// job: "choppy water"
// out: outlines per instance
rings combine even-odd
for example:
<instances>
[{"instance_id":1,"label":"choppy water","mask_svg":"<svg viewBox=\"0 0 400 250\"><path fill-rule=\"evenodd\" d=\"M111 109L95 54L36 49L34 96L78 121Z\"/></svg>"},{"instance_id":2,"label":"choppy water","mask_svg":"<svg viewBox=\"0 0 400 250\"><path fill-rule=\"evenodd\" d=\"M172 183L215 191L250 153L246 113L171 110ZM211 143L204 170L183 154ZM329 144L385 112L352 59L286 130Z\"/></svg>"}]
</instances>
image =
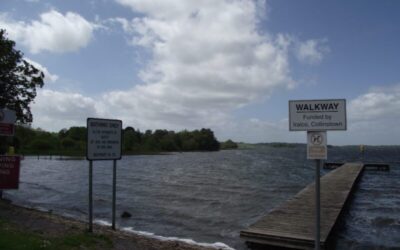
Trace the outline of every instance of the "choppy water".
<instances>
[{"instance_id":1,"label":"choppy water","mask_svg":"<svg viewBox=\"0 0 400 250\"><path fill-rule=\"evenodd\" d=\"M117 216L126 210L133 215L128 219L117 218L118 227L152 233L159 236L183 238L208 243L221 242L236 249L247 249L244 243L239 237L239 232L260 218L273 208L285 201L314 180L314 163L305 159L306 152L304 145L293 148L276 148L265 146L250 150L239 150L199 153L178 153L170 155L140 156L127 156L118 162L117 193ZM368 147L365 156L365 161L380 162L391 162L391 172L366 171L363 175L342 225L335 235L337 249L400 249L400 147ZM88 162L84 160L61 161L28 157L22 163L20 190L16 191L7 191L5 196L18 204L40 208L86 220L88 199ZM111 221L112 161L99 161L94 163L94 218L101 221ZM329 149L329 161L346 161L359 160L358 147L335 147Z\"/></svg>"}]
</instances>

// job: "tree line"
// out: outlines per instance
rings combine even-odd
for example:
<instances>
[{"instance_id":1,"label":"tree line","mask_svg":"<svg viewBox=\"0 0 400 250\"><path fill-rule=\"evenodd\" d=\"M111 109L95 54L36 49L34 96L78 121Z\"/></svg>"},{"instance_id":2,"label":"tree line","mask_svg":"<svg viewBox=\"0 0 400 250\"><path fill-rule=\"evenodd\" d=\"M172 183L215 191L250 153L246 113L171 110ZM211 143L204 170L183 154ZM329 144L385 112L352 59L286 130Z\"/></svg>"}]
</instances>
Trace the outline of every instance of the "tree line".
<instances>
[{"instance_id":1,"label":"tree line","mask_svg":"<svg viewBox=\"0 0 400 250\"><path fill-rule=\"evenodd\" d=\"M126 127L122 132L122 150L123 154L137 154L185 151L216 151L220 149L237 148L237 144L230 140L222 143L217 141L212 130L204 128L197 130L189 131L185 130L177 132L159 129L153 131L151 130L141 131L132 127ZM87 134L86 127L72 127L68 129L63 129L58 132L48 132L41 129L32 129L28 127L21 126L17 126L14 137L8 139L7 145L14 147L16 153L31 155L65 155L82 156L86 154L86 142Z\"/></svg>"}]
</instances>

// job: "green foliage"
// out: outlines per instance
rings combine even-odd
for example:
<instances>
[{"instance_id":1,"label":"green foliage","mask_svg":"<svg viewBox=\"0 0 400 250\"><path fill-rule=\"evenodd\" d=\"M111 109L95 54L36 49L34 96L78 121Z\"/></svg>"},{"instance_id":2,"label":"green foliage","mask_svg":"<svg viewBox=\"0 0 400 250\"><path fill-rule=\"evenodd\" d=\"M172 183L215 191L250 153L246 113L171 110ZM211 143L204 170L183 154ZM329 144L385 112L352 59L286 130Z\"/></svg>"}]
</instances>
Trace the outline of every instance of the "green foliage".
<instances>
[{"instance_id":1,"label":"green foliage","mask_svg":"<svg viewBox=\"0 0 400 250\"><path fill-rule=\"evenodd\" d=\"M228 140L222 143L221 144L221 149L236 149L238 148L238 144L229 139Z\"/></svg>"},{"instance_id":2,"label":"green foliage","mask_svg":"<svg viewBox=\"0 0 400 250\"><path fill-rule=\"evenodd\" d=\"M34 250L37 249L41 249L41 245L42 239L31 233L27 232L20 232L13 229L5 222L0 222L0 249L19 250L26 250L30 249Z\"/></svg>"},{"instance_id":3,"label":"green foliage","mask_svg":"<svg viewBox=\"0 0 400 250\"><path fill-rule=\"evenodd\" d=\"M36 96L36 89L43 86L44 75L45 74L23 59L23 53L14 48L15 42L6 38L6 31L0 28L0 108L8 108L16 111L17 121L24 123L28 123L32 122L32 114L29 106Z\"/></svg>"},{"instance_id":4,"label":"green foliage","mask_svg":"<svg viewBox=\"0 0 400 250\"><path fill-rule=\"evenodd\" d=\"M29 128L22 126L16 126L15 135L15 137L19 139L20 141L20 145L28 145L35 137L37 133L33 130Z\"/></svg>"},{"instance_id":5,"label":"green foliage","mask_svg":"<svg viewBox=\"0 0 400 250\"><path fill-rule=\"evenodd\" d=\"M76 141L86 141L86 127L72 127L68 130L66 130L66 136L71 138L72 139Z\"/></svg>"},{"instance_id":6,"label":"green foliage","mask_svg":"<svg viewBox=\"0 0 400 250\"><path fill-rule=\"evenodd\" d=\"M237 142L238 148L239 149L246 150L255 149L256 147L256 145L254 144L239 142L238 144Z\"/></svg>"},{"instance_id":7,"label":"green foliage","mask_svg":"<svg viewBox=\"0 0 400 250\"><path fill-rule=\"evenodd\" d=\"M67 149L68 150L74 149L76 147L76 143L75 140L74 140L70 138L66 137L61 140L61 145L63 149Z\"/></svg>"},{"instance_id":8,"label":"green foliage","mask_svg":"<svg viewBox=\"0 0 400 250\"><path fill-rule=\"evenodd\" d=\"M128 127L124 130L123 135L123 150L127 152L133 151L137 151L139 149L141 141L142 133L141 135L140 131L135 131L134 128L130 127Z\"/></svg>"},{"instance_id":9,"label":"green foliage","mask_svg":"<svg viewBox=\"0 0 400 250\"><path fill-rule=\"evenodd\" d=\"M30 147L37 150L39 152L43 152L49 151L53 148L49 141L45 140L46 139L42 139L38 138L40 139L36 139L31 143Z\"/></svg>"},{"instance_id":10,"label":"green foliage","mask_svg":"<svg viewBox=\"0 0 400 250\"><path fill-rule=\"evenodd\" d=\"M76 156L85 154L86 144L86 127L73 127L69 129L64 129L57 133L52 133L44 131L40 129L32 129L28 127L20 126L16 126L16 130L14 138L14 142L9 142L8 144L15 147L17 153L24 154L56 155L69 155Z\"/></svg>"},{"instance_id":11,"label":"green foliage","mask_svg":"<svg viewBox=\"0 0 400 250\"><path fill-rule=\"evenodd\" d=\"M95 234L91 234L84 232L78 232L71 234L67 234L63 236L53 237L49 237L39 233L31 232L27 230L23 230L5 221L0 221L0 249L15 250L37 250L41 249L58 250L83 249L113 249L113 244L112 240L104 235Z\"/></svg>"},{"instance_id":12,"label":"green foliage","mask_svg":"<svg viewBox=\"0 0 400 250\"><path fill-rule=\"evenodd\" d=\"M148 130L144 133L131 127L127 127L122 132L123 139L122 142L122 149L124 154L156 153L161 152L192 151L214 151L219 150L220 146L213 133L210 129L205 129L190 131L185 130L177 133L173 131L163 130L158 129L154 131ZM86 152L86 127L72 127L68 129L63 129L56 133L47 132L40 129L33 129L22 126L16 126L15 138L8 138L7 145L15 147L17 153L23 154L56 155L84 156Z\"/></svg>"},{"instance_id":13,"label":"green foliage","mask_svg":"<svg viewBox=\"0 0 400 250\"><path fill-rule=\"evenodd\" d=\"M154 131L148 130L143 133L131 127L127 127L123 132L123 149L124 153L129 154L139 153L160 152L189 151L210 151L219 150L219 143L210 129L195 130L190 132L185 130L177 133L173 131L163 130L158 129Z\"/></svg>"},{"instance_id":14,"label":"green foliage","mask_svg":"<svg viewBox=\"0 0 400 250\"><path fill-rule=\"evenodd\" d=\"M79 233L81 234L77 234L67 235L62 238L54 240L55 243L64 249L98 249L94 246L102 245L106 249L111 249L113 244L111 240L103 235L98 235L87 233Z\"/></svg>"}]
</instances>

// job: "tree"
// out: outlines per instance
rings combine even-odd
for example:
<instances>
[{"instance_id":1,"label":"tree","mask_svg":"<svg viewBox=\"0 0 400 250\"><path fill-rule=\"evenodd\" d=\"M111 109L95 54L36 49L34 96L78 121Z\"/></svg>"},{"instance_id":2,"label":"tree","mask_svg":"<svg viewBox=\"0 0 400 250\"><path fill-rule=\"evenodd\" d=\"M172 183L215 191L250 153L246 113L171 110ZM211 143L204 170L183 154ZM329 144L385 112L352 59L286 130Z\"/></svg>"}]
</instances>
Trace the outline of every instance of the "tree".
<instances>
[{"instance_id":1,"label":"tree","mask_svg":"<svg viewBox=\"0 0 400 250\"><path fill-rule=\"evenodd\" d=\"M233 141L230 139L228 139L228 140L222 143L221 143L220 147L221 145L221 149L236 149L238 148L238 144Z\"/></svg>"},{"instance_id":2,"label":"tree","mask_svg":"<svg viewBox=\"0 0 400 250\"><path fill-rule=\"evenodd\" d=\"M70 138L67 137L61 140L61 145L63 149L65 149L70 150L75 148L76 146L76 142Z\"/></svg>"},{"instance_id":3,"label":"tree","mask_svg":"<svg viewBox=\"0 0 400 250\"><path fill-rule=\"evenodd\" d=\"M19 147L16 146L18 145L13 144L16 148L17 149L24 149L28 147L35 137L37 133L35 131L28 127L20 126L16 126L15 130L15 134L14 138L18 138L19 143Z\"/></svg>"},{"instance_id":4,"label":"tree","mask_svg":"<svg viewBox=\"0 0 400 250\"><path fill-rule=\"evenodd\" d=\"M35 153L43 153L47 154L49 153L48 151L54 148L52 144L48 141L43 139L35 139L32 143L31 147L37 152Z\"/></svg>"},{"instance_id":5,"label":"tree","mask_svg":"<svg viewBox=\"0 0 400 250\"><path fill-rule=\"evenodd\" d=\"M123 134L123 147L124 151L132 151L135 143L135 137L134 130L125 130Z\"/></svg>"},{"instance_id":6,"label":"tree","mask_svg":"<svg viewBox=\"0 0 400 250\"><path fill-rule=\"evenodd\" d=\"M74 127L76 126L72 127L66 132L67 136L76 141L86 141L86 133L87 135L86 127Z\"/></svg>"},{"instance_id":7,"label":"tree","mask_svg":"<svg viewBox=\"0 0 400 250\"><path fill-rule=\"evenodd\" d=\"M36 89L43 86L44 73L36 68L25 60L23 58L23 54L21 51L14 49L15 42L6 38L6 31L0 28L0 108L7 108L16 111L17 121L24 123L32 123L32 114L29 106L36 96Z\"/></svg>"}]
</instances>

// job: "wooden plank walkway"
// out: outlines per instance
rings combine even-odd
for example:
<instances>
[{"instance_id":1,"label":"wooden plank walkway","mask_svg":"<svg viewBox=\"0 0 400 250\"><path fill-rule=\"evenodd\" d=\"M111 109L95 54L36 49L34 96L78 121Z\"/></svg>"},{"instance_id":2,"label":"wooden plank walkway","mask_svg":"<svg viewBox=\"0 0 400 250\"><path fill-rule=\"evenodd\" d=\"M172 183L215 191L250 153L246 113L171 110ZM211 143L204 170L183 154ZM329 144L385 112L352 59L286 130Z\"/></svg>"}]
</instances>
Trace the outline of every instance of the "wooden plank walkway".
<instances>
[{"instance_id":1,"label":"wooden plank walkway","mask_svg":"<svg viewBox=\"0 0 400 250\"><path fill-rule=\"evenodd\" d=\"M264 245L284 247L300 249L314 249L315 225L315 189L314 182L302 190L291 199L280 206L274 209L264 217L247 229L241 231L240 236L250 243L254 243ZM347 163L342 166L325 175L321 179L321 229L320 242L322 250L325 247L328 237L340 214L359 176L363 169L363 163Z\"/></svg>"}]
</instances>

